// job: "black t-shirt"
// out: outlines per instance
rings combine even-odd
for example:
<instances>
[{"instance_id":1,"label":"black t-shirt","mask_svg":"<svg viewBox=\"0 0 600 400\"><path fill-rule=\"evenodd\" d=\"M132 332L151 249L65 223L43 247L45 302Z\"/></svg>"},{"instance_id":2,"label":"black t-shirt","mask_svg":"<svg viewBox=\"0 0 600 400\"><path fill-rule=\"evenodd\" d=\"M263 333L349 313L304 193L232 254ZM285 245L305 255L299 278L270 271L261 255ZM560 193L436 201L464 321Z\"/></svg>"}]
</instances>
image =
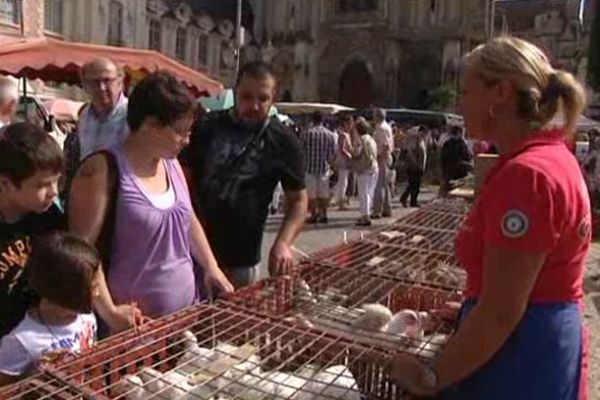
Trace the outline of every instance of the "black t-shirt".
<instances>
[{"instance_id":1,"label":"black t-shirt","mask_svg":"<svg viewBox=\"0 0 600 400\"><path fill-rule=\"evenodd\" d=\"M66 224L63 214L58 207L53 205L49 210L41 214L30 214L18 222L11 224L0 223L0 338L10 332L23 318L28 308L34 300L34 296L30 291L27 284L27 279L24 268L31 251L31 244L35 237L52 231L65 228Z\"/></svg>"},{"instance_id":2,"label":"black t-shirt","mask_svg":"<svg viewBox=\"0 0 600 400\"><path fill-rule=\"evenodd\" d=\"M259 263L263 232L270 202L277 183L281 182L284 190L296 191L304 189L304 168L300 143L296 136L277 119L272 118L258 141L254 139L263 126L248 127L236 122L228 111L210 114L196 125L190 144L181 157L182 164L190 170L195 208L218 262L223 266L231 268L248 267Z\"/></svg>"}]
</instances>

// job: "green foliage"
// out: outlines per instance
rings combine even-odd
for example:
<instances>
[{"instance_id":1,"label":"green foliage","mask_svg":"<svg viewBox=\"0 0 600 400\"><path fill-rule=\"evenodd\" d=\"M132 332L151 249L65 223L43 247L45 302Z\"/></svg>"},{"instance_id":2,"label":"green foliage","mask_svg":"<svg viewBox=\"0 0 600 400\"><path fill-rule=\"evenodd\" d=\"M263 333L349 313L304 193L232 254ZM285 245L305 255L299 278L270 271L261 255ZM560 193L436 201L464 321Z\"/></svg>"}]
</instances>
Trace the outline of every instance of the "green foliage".
<instances>
[{"instance_id":1,"label":"green foliage","mask_svg":"<svg viewBox=\"0 0 600 400\"><path fill-rule=\"evenodd\" d=\"M429 108L434 111L445 111L454 105L456 98L457 94L455 89L450 85L442 85L433 90L429 94Z\"/></svg>"}]
</instances>

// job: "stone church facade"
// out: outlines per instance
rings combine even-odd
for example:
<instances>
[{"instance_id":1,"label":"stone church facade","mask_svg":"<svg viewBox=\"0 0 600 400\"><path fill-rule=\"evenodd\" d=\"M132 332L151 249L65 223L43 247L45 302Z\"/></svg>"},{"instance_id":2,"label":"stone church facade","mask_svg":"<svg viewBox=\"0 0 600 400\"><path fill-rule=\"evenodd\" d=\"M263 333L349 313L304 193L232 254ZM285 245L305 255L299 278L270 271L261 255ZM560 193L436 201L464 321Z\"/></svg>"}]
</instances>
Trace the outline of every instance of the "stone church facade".
<instances>
[{"instance_id":1,"label":"stone church facade","mask_svg":"<svg viewBox=\"0 0 600 400\"><path fill-rule=\"evenodd\" d=\"M254 17L254 30L252 39L244 49L245 59L261 58L273 63L280 80L279 100L335 102L360 107L372 105L422 107L427 103L428 92L443 85L458 88L460 61L464 54L490 36L491 0L276 0L251 0ZM585 54L577 50L578 43L585 47L590 23L586 19L582 28L575 28L579 0L534 0L530 2L516 2L510 7L504 8L497 4L494 14L496 34L504 30L530 39L541 45L557 60L557 64L585 76ZM591 15L588 9L583 15Z\"/></svg>"}]
</instances>

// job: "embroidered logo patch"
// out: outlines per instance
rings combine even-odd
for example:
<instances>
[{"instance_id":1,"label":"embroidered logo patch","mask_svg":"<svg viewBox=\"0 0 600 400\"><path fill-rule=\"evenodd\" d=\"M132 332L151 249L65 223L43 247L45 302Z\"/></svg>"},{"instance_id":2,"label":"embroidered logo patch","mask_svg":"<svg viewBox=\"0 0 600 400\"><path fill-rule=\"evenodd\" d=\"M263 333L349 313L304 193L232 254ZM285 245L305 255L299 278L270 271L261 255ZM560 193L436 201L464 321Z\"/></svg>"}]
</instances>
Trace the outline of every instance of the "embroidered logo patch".
<instances>
[{"instance_id":1,"label":"embroidered logo patch","mask_svg":"<svg viewBox=\"0 0 600 400\"><path fill-rule=\"evenodd\" d=\"M587 239L591 229L590 228L590 224L587 219L584 219L580 224L578 228L578 232L579 236L583 239Z\"/></svg>"},{"instance_id":2,"label":"embroidered logo patch","mask_svg":"<svg viewBox=\"0 0 600 400\"><path fill-rule=\"evenodd\" d=\"M518 238L523 236L527 231L529 227L528 217L522 212L514 209L510 210L503 216L501 224L502 233L509 238Z\"/></svg>"}]
</instances>

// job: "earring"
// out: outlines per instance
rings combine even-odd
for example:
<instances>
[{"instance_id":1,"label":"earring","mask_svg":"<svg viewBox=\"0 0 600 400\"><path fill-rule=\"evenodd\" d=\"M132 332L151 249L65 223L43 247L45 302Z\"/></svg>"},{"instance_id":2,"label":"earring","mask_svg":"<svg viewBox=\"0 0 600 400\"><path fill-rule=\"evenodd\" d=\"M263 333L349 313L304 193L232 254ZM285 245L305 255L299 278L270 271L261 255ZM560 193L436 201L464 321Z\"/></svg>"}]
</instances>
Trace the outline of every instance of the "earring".
<instances>
[{"instance_id":1,"label":"earring","mask_svg":"<svg viewBox=\"0 0 600 400\"><path fill-rule=\"evenodd\" d=\"M495 108L492 104L488 109L488 115L490 118L494 118L496 117Z\"/></svg>"}]
</instances>

